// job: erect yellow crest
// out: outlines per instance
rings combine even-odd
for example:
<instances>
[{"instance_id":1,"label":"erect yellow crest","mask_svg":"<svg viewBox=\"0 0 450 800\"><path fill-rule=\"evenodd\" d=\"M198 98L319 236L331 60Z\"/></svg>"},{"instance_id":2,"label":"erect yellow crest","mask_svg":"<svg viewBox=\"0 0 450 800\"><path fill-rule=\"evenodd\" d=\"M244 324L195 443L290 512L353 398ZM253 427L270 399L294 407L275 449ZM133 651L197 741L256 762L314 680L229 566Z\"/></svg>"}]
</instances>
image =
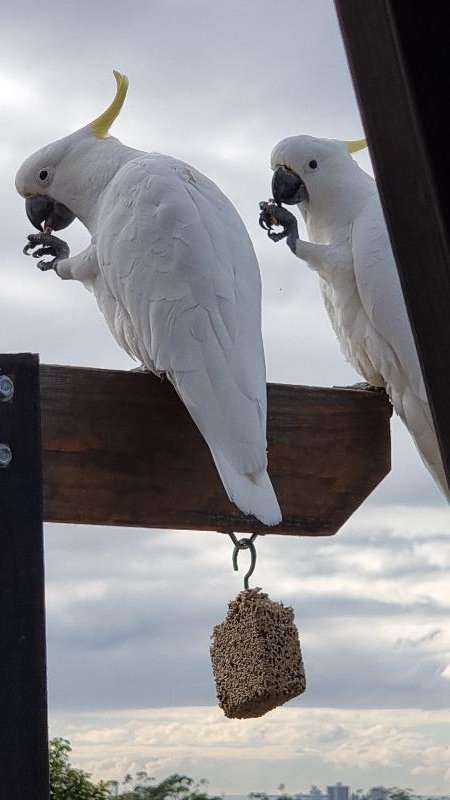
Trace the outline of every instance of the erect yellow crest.
<instances>
[{"instance_id":1,"label":"erect yellow crest","mask_svg":"<svg viewBox=\"0 0 450 800\"><path fill-rule=\"evenodd\" d=\"M119 72L115 70L113 72L116 80L117 86L115 98L105 111L91 123L93 129L96 137L100 139L108 137L109 129L119 114L125 99L129 83L128 78Z\"/></svg>"},{"instance_id":2,"label":"erect yellow crest","mask_svg":"<svg viewBox=\"0 0 450 800\"><path fill-rule=\"evenodd\" d=\"M361 139L359 140L351 141L347 141L346 143L348 151L351 154L361 150L367 147L367 139Z\"/></svg>"}]
</instances>

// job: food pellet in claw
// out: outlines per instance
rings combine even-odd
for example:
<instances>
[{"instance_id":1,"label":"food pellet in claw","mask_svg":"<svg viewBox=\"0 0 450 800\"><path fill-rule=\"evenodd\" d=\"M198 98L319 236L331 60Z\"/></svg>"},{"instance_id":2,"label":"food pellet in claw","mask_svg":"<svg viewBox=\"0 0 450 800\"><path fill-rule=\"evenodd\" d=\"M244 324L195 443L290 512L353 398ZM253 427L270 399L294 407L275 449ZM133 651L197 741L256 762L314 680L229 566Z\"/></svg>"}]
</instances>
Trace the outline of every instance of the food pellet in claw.
<instances>
[{"instance_id":1,"label":"food pellet in claw","mask_svg":"<svg viewBox=\"0 0 450 800\"><path fill-rule=\"evenodd\" d=\"M292 608L271 600L267 595L257 588L243 591L231 602L225 619L214 628L211 640L211 657L219 704L228 718L250 718L259 717L276 707L303 693L306 687L305 675L298 633L294 620L294 613Z\"/></svg>"}]
</instances>

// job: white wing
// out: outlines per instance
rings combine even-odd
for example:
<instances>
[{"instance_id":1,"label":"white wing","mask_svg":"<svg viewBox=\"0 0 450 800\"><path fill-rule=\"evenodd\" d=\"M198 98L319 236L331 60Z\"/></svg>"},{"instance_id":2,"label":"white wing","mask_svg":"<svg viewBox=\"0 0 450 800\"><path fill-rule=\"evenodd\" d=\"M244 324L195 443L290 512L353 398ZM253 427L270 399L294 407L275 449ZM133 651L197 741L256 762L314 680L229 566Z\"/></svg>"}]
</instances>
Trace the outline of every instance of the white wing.
<instances>
[{"instance_id":1,"label":"white wing","mask_svg":"<svg viewBox=\"0 0 450 800\"><path fill-rule=\"evenodd\" d=\"M426 464L447 496L448 490L416 349L408 317L401 287L379 198L374 194L353 223L352 232L352 247L355 276L360 299L371 324L366 330L365 347L370 359L385 381L387 390L395 408L409 429Z\"/></svg>"},{"instance_id":2,"label":"white wing","mask_svg":"<svg viewBox=\"0 0 450 800\"><path fill-rule=\"evenodd\" d=\"M97 253L109 300L101 305L118 342L150 369L167 374L208 443L229 497L246 513L252 513L267 524L277 524L282 517L266 471L266 388L260 312L261 292L259 269L251 243L242 221L232 205L214 184L188 165L167 157L151 154L134 159L119 171L103 198L98 227Z\"/></svg>"}]
</instances>

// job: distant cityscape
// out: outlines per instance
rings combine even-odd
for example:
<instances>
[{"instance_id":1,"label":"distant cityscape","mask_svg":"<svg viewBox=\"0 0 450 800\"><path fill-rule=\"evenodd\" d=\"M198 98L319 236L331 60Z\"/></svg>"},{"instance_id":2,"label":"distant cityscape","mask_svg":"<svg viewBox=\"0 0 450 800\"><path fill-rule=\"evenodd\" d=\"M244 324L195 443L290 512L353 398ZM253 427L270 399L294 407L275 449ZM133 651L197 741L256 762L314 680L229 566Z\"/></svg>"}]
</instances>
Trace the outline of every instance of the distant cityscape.
<instances>
[{"instance_id":1,"label":"distant cityscape","mask_svg":"<svg viewBox=\"0 0 450 800\"><path fill-rule=\"evenodd\" d=\"M326 787L326 791L322 791L319 787L315 785L311 786L309 792L302 792L288 795L295 800L358 800L362 797L366 800L388 800L391 789L381 786L373 787L366 792L359 790L356 792L352 792L350 786L338 782L334 785L330 785ZM412 793L408 793L411 800L450 800L450 795L421 795ZM270 800L276 800L276 796L269 795Z\"/></svg>"},{"instance_id":2,"label":"distant cityscape","mask_svg":"<svg viewBox=\"0 0 450 800\"><path fill-rule=\"evenodd\" d=\"M316 785L311 786L309 792L291 793L286 793L287 796L293 800L389 800L392 796L392 789L381 786L373 787L367 791L358 790L352 793L350 786L337 782L336 784L327 786L324 792ZM410 800L450 800L450 795L422 795L416 794L407 790L406 794ZM284 793L284 785L280 785L279 790L279 794L251 793L250 797L270 800L280 800Z\"/></svg>"},{"instance_id":3,"label":"distant cityscape","mask_svg":"<svg viewBox=\"0 0 450 800\"><path fill-rule=\"evenodd\" d=\"M299 793L294 795L295 800L353 800L358 797L359 793L352 793L350 786L338 782L334 785L326 786L326 791L322 792L318 786L313 785L308 793ZM389 788L381 787L372 787L368 792L364 793L364 797L368 800L387 800L389 792Z\"/></svg>"},{"instance_id":4,"label":"distant cityscape","mask_svg":"<svg viewBox=\"0 0 450 800\"><path fill-rule=\"evenodd\" d=\"M351 791L349 786L344 785L339 781L335 786L326 786L326 792L322 792L316 784L312 786L308 793L298 793L293 796L298 800L351 800ZM377 797L370 798L370 800L386 800L386 797Z\"/></svg>"}]
</instances>

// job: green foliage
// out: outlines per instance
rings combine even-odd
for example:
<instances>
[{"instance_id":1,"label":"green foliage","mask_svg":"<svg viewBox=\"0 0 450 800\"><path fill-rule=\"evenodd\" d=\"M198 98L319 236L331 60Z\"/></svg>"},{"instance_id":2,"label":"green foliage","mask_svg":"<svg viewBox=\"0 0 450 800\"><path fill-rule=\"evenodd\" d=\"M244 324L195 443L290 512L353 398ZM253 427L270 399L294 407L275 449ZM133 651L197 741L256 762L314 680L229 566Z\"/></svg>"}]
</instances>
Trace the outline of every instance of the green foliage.
<instances>
[{"instance_id":1,"label":"green foliage","mask_svg":"<svg viewBox=\"0 0 450 800\"><path fill-rule=\"evenodd\" d=\"M73 768L70 763L70 754L72 749L69 741L61 738L56 738L50 741L49 750L50 778L50 800L110 800L111 795L106 784L102 782L96 786L89 780L90 775L82 770Z\"/></svg>"},{"instance_id":2,"label":"green foliage","mask_svg":"<svg viewBox=\"0 0 450 800\"><path fill-rule=\"evenodd\" d=\"M144 771L139 771L134 775L128 774L120 781L101 782L97 784L92 783L89 774L71 766L70 757L72 750L70 742L62 738L56 738L50 741L49 750L50 774L50 800L117 800L166 800L223 800L219 797L209 796L205 790L209 782L203 779L197 784L193 779L185 775L173 774L158 783L154 784L154 778Z\"/></svg>"},{"instance_id":3,"label":"green foliage","mask_svg":"<svg viewBox=\"0 0 450 800\"><path fill-rule=\"evenodd\" d=\"M185 775L173 774L164 779L159 783L152 785L148 784L154 780L145 772L138 772L134 779L129 774L123 779L122 784L126 786L133 783L134 787L121 792L117 796L118 800L221 800L221 798L208 795L204 789L207 783L203 780L196 784L193 779Z\"/></svg>"},{"instance_id":4,"label":"green foliage","mask_svg":"<svg viewBox=\"0 0 450 800\"><path fill-rule=\"evenodd\" d=\"M249 792L248 797L252 800L271 800L268 794L264 792ZM293 800L293 796L284 792L284 784L280 784L278 788L283 793L275 795L276 800Z\"/></svg>"}]
</instances>

